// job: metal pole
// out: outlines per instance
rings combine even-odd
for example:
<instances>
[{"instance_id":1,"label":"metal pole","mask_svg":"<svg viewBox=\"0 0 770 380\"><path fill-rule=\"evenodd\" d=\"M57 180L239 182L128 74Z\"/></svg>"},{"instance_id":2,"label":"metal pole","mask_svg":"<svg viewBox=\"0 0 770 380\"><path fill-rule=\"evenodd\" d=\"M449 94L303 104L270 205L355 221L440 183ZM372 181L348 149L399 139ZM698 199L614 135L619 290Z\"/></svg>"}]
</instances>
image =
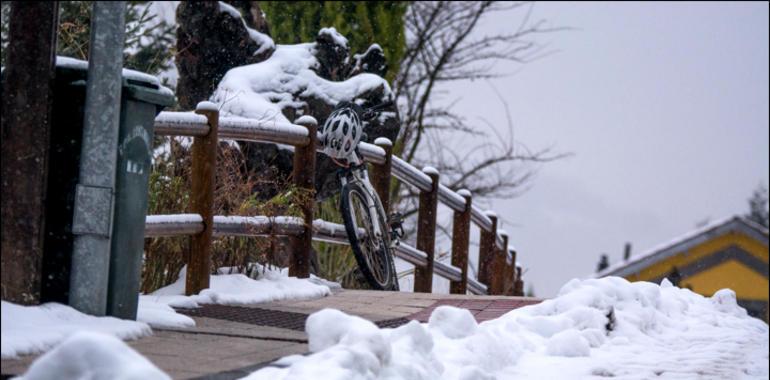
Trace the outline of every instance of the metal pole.
<instances>
[{"instance_id":1,"label":"metal pole","mask_svg":"<svg viewBox=\"0 0 770 380\"><path fill-rule=\"evenodd\" d=\"M58 17L58 2L29 2L13 1L10 7L8 53L3 78L2 111L2 204L1 208L2 238L1 260L2 276L2 299L21 304L37 304L40 300L46 194L50 137L57 21Z\"/></svg>"},{"instance_id":2,"label":"metal pole","mask_svg":"<svg viewBox=\"0 0 770 380\"><path fill-rule=\"evenodd\" d=\"M102 315L106 313L114 192L120 110L126 1L96 1L93 6L89 54L89 63L79 180L76 190L73 224L74 243L70 284L70 305L80 311L94 315Z\"/></svg>"},{"instance_id":3,"label":"metal pole","mask_svg":"<svg viewBox=\"0 0 770 380\"><path fill-rule=\"evenodd\" d=\"M457 193L464 197L465 201L465 210L461 212L454 211L452 242L452 250L451 261L453 266L460 268L462 272L461 281L457 282L454 281L450 282L450 294L466 294L467 288L468 256L470 232L472 199L471 194L468 190L461 190Z\"/></svg>"},{"instance_id":4,"label":"metal pole","mask_svg":"<svg viewBox=\"0 0 770 380\"><path fill-rule=\"evenodd\" d=\"M315 187L315 172L317 129L317 121L309 116L302 116L294 123L306 127L310 138L309 144L302 146L295 146L293 165L293 172L294 184L298 191L302 191L299 196L300 207L303 213L305 229L302 235L291 237L292 255L289 268L289 275L301 278L309 278L309 265L312 247L312 229Z\"/></svg>"},{"instance_id":5,"label":"metal pole","mask_svg":"<svg viewBox=\"0 0 770 380\"><path fill-rule=\"evenodd\" d=\"M432 293L432 287L436 228L439 179L439 174L434 168L426 168L422 171L432 178L432 189L429 191L421 191L419 197L419 204L417 234L417 249L427 253L427 264L425 268L415 267L414 278L414 292Z\"/></svg>"},{"instance_id":6,"label":"metal pole","mask_svg":"<svg viewBox=\"0 0 770 380\"><path fill-rule=\"evenodd\" d=\"M216 174L216 165L218 138L219 110L196 109L196 113L206 115L209 127L209 133L205 136L194 138L191 151L192 159L192 170L191 207L192 211L202 216L204 227L202 232L191 237L190 252L185 288L186 295L193 295L209 287L211 255L212 249L214 206L214 194Z\"/></svg>"}]
</instances>

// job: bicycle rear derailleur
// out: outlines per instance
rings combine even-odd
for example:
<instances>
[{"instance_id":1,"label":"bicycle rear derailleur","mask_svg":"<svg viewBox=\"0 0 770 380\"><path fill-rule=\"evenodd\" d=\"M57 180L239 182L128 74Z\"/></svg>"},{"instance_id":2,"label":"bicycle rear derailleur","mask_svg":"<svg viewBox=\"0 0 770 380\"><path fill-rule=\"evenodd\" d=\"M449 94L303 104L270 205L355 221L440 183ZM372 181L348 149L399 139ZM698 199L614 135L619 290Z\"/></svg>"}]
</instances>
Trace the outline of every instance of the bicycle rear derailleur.
<instances>
[{"instance_id":1,"label":"bicycle rear derailleur","mask_svg":"<svg viewBox=\"0 0 770 380\"><path fill-rule=\"evenodd\" d=\"M403 238L404 234L403 223L403 216L400 212L395 212L390 215L389 220L389 225L391 229L391 240L394 246L398 245L399 239Z\"/></svg>"}]
</instances>

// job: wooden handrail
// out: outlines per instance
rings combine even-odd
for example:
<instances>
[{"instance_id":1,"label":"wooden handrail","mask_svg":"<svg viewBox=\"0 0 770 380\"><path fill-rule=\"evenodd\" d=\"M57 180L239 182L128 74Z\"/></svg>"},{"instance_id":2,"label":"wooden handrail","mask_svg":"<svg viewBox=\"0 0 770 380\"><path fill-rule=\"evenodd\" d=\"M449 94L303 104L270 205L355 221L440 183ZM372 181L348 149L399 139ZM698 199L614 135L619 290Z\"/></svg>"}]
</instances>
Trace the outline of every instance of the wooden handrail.
<instances>
[{"instance_id":1,"label":"wooden handrail","mask_svg":"<svg viewBox=\"0 0 770 380\"><path fill-rule=\"evenodd\" d=\"M483 239L480 256L492 258L501 254L503 268L494 268L510 274L515 264L508 249L504 249L507 239L497 231L496 217L492 217L470 202L470 195L456 192L435 180L429 175L396 156L391 156L381 143L377 145L361 142L358 149L364 160L376 165L374 178L378 185L378 192L384 190L387 183L384 176L391 176L418 189L423 194L434 194L437 201L455 211L455 223L463 219L458 216L466 212L466 202L471 206L467 208L468 223L475 224L482 232ZM291 145L303 152L310 143L313 147L312 151L321 151L314 125L301 118L296 124L280 123L270 120L259 120L237 117L222 117L217 115L217 122L210 118L211 108L194 112L162 112L155 118L155 133L159 135L206 137L214 130L216 139L229 139L266 142ZM312 220L312 229L305 229L312 219L312 207L303 207L305 214L303 218L258 216L254 217L226 216L213 216L209 242L212 236L254 236L283 235L293 237L294 244L303 246L291 251L308 251L310 239L340 244L348 244L344 226L320 220ZM482 283L491 279L490 274L481 269L479 281L467 275L467 252L464 268L432 260L432 255L402 242L396 249L396 256L416 266L416 272L430 268L430 273L449 279L452 283L453 292L461 293L463 288L475 294L486 294L491 291L499 291ZM198 236L207 231L205 222L200 214L148 215L145 231L145 237L178 236ZM462 247L455 245L468 244L467 239L456 239L464 232L455 229L453 238L453 263L461 263ZM296 256L290 266L290 271L301 276L307 276L305 268L306 257ZM308 177L305 169L299 177L303 182L302 187L309 187ZM302 152L304 162L308 161L311 155ZM418 243L430 248L429 242ZM428 236L424 232L421 240L426 240ZM212 122L218 124L212 128Z\"/></svg>"}]
</instances>

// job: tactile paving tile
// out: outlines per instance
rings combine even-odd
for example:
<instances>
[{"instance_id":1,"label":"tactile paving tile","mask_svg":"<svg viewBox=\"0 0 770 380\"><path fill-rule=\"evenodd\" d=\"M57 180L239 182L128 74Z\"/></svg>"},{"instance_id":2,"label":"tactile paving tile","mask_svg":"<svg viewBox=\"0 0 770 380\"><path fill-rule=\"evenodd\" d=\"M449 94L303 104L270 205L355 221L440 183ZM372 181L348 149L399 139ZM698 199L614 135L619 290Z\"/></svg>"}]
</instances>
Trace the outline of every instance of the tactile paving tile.
<instances>
[{"instance_id":1,"label":"tactile paving tile","mask_svg":"<svg viewBox=\"0 0 770 380\"><path fill-rule=\"evenodd\" d=\"M282 311L249 307L218 305L203 305L199 308L176 308L177 312L190 316L211 318L255 325L275 327L299 331L304 331L308 314ZM391 328L400 326L409 322L411 319L401 318L396 318L374 322L377 326L382 328L386 327Z\"/></svg>"}]
</instances>

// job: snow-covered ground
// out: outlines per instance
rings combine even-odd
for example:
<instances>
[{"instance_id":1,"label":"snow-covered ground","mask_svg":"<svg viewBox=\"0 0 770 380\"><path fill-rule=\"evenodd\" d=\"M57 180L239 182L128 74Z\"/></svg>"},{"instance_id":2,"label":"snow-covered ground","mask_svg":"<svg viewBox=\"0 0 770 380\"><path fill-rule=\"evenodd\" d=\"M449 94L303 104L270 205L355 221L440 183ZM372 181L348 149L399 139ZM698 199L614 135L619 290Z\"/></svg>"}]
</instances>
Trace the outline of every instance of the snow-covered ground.
<instances>
[{"instance_id":1,"label":"snow-covered ground","mask_svg":"<svg viewBox=\"0 0 770 380\"><path fill-rule=\"evenodd\" d=\"M123 320L111 317L96 317L84 314L68 306L54 303L37 306L23 306L3 301L1 325L2 358L9 358L48 351L75 332L100 332L124 339L135 339L152 333L151 327L191 327L195 325L193 318L177 313L171 306L192 308L211 303L230 305L239 305L290 299L301 300L321 297L331 294L331 288L339 288L339 284L312 277L306 280L288 276L288 269L263 267L255 264L252 278L242 274L234 273L228 268L219 268L219 274L210 277L210 288L195 296L184 296L185 272L183 268L177 281L148 295L140 295L137 321Z\"/></svg>"},{"instance_id":2,"label":"snow-covered ground","mask_svg":"<svg viewBox=\"0 0 770 380\"><path fill-rule=\"evenodd\" d=\"M312 355L284 357L280 362L286 368L268 367L250 375L248 379L313 379L321 376L325 379L554 379L594 378L649 379L768 379L768 327L764 322L750 317L737 305L734 292L722 289L709 299L666 282L660 285L644 282L630 283L622 278L611 277L602 279L574 280L565 285L557 298L512 311L495 320L477 324L468 311L446 306L437 308L426 325L413 322L395 329L379 329L371 322L330 309L310 315L306 326Z\"/></svg>"},{"instance_id":3,"label":"snow-covered ground","mask_svg":"<svg viewBox=\"0 0 770 380\"><path fill-rule=\"evenodd\" d=\"M68 306L54 303L50 303L38 306L24 306L2 301L0 325L0 343L3 358L8 358L47 351L75 332L84 331L108 333L123 339L134 339L151 334L151 328L145 323L119 319L112 317L96 317L84 314Z\"/></svg>"},{"instance_id":4,"label":"snow-covered ground","mask_svg":"<svg viewBox=\"0 0 770 380\"><path fill-rule=\"evenodd\" d=\"M425 325L414 321L394 329L379 329L372 322L328 308L311 315L306 324L311 356L287 356L277 362L284 367L267 367L250 375L247 379L464 379L596 379L610 377L620 379L768 379L768 325L751 317L737 305L734 292L725 289L708 298L673 286L667 280L661 285L644 282L631 283L617 276L599 279L573 280L564 286L557 298L512 311L497 319L478 324L467 310L446 306L438 307ZM165 379L165 375L119 339L95 333L77 333L34 363L26 375L26 379L52 379L63 374L88 378ZM40 326L61 324L61 320L38 316L22 323L17 317L12 319L16 329L29 336L41 333ZM23 307L3 302L3 356L6 352L8 317L34 315ZM40 314L42 309L64 310L62 305L28 308ZM224 286L208 299L227 299ZM73 311L66 311L67 319L81 320L83 316ZM96 318L87 322L81 321L78 325L99 325ZM146 326L133 333L142 334ZM118 321L142 326L136 322Z\"/></svg>"},{"instance_id":5,"label":"snow-covered ground","mask_svg":"<svg viewBox=\"0 0 770 380\"><path fill-rule=\"evenodd\" d=\"M271 268L252 263L256 279L243 274L231 272L231 268L218 268L219 274L210 277L210 286L196 295L184 296L186 268L183 268L177 281L150 294L140 296L140 301L137 319L156 327L185 327L194 326L194 321L188 317L177 313L170 307L195 308L202 304L242 305L284 300L302 300L323 297L331 294L331 288L339 287L339 284L327 281L314 276L305 280L289 276L287 268Z\"/></svg>"},{"instance_id":6,"label":"snow-covered ground","mask_svg":"<svg viewBox=\"0 0 770 380\"><path fill-rule=\"evenodd\" d=\"M81 331L73 334L54 349L48 352L36 360L19 380L87 379L96 380L120 379L125 380L163 380L171 378L156 367L148 360L117 338L108 334Z\"/></svg>"}]
</instances>

